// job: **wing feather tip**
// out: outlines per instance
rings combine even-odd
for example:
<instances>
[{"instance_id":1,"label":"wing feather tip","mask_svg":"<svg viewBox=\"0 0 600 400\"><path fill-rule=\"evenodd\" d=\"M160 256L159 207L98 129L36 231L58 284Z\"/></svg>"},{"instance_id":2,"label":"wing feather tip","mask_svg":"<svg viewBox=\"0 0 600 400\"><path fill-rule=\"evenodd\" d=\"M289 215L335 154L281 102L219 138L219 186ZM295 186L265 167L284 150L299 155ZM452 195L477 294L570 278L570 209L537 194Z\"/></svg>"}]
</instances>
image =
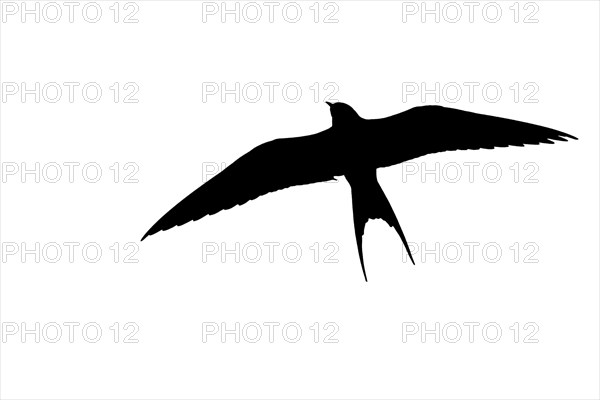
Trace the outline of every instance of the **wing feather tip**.
<instances>
[{"instance_id":1,"label":"wing feather tip","mask_svg":"<svg viewBox=\"0 0 600 400\"><path fill-rule=\"evenodd\" d=\"M144 241L145 238L153 234L149 232L151 231L149 231L145 233L141 239L140 242L143 241Z\"/></svg>"},{"instance_id":2,"label":"wing feather tip","mask_svg":"<svg viewBox=\"0 0 600 400\"><path fill-rule=\"evenodd\" d=\"M157 228L154 226L148 230L143 236L140 241L142 241L148 237L157 233L161 231L162 229Z\"/></svg>"}]
</instances>

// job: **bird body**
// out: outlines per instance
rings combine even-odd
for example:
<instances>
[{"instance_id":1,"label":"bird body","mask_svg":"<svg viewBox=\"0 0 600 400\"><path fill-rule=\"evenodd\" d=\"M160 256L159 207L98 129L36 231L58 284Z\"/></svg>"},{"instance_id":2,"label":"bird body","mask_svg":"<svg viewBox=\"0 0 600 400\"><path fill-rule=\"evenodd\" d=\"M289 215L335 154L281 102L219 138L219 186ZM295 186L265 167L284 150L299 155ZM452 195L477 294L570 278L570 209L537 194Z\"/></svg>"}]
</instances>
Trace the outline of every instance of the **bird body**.
<instances>
[{"instance_id":1,"label":"bird body","mask_svg":"<svg viewBox=\"0 0 600 400\"><path fill-rule=\"evenodd\" d=\"M560 131L528 123L439 106L416 107L389 117L378 119L364 119L349 105L342 103L329 104L332 118L332 127L317 134L299 137L273 140L260 145L244 155L182 200L154 224L142 238L204 217L245 203L265 194L290 187L332 180L337 176L345 176L351 187L355 233L363 273L366 280L362 249L362 237L368 219L381 218L397 231L414 265L408 244L392 208L377 180L376 170L429 154L445 151L488 149L500 147L531 145L578 138Z\"/></svg>"}]
</instances>

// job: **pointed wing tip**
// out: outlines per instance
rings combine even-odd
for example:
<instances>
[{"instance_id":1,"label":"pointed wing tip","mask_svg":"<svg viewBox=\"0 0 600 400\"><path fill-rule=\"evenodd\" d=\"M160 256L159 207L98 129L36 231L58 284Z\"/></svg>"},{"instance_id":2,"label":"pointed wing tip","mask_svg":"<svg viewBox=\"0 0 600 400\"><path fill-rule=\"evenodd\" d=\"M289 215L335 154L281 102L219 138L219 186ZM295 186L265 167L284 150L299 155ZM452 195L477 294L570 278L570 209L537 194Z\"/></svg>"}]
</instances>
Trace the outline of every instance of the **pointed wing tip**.
<instances>
[{"instance_id":1,"label":"pointed wing tip","mask_svg":"<svg viewBox=\"0 0 600 400\"><path fill-rule=\"evenodd\" d=\"M144 234L140 241L144 241L144 239L160 231L160 229L155 229L153 226L151 229Z\"/></svg>"},{"instance_id":2,"label":"pointed wing tip","mask_svg":"<svg viewBox=\"0 0 600 400\"><path fill-rule=\"evenodd\" d=\"M563 136L567 137L567 138L575 140L579 140L578 138L574 136L569 134L563 133Z\"/></svg>"},{"instance_id":3,"label":"pointed wing tip","mask_svg":"<svg viewBox=\"0 0 600 400\"><path fill-rule=\"evenodd\" d=\"M564 132L560 132L554 137L550 137L548 141L552 141L552 145L558 141L563 142L567 142L570 140L579 140L578 138L572 135L568 134Z\"/></svg>"}]
</instances>

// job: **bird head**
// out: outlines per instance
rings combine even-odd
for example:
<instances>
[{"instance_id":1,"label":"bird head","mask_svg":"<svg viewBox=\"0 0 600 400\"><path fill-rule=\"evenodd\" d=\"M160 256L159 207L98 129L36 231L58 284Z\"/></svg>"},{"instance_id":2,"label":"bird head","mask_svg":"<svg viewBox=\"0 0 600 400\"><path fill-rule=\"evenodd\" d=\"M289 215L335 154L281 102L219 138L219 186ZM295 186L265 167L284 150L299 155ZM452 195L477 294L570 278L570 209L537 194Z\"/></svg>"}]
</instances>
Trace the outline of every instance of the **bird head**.
<instances>
[{"instance_id":1,"label":"bird head","mask_svg":"<svg viewBox=\"0 0 600 400\"><path fill-rule=\"evenodd\" d=\"M345 124L353 122L361 118L353 108L347 104L339 102L335 103L325 102L329 105L333 123L333 125Z\"/></svg>"}]
</instances>

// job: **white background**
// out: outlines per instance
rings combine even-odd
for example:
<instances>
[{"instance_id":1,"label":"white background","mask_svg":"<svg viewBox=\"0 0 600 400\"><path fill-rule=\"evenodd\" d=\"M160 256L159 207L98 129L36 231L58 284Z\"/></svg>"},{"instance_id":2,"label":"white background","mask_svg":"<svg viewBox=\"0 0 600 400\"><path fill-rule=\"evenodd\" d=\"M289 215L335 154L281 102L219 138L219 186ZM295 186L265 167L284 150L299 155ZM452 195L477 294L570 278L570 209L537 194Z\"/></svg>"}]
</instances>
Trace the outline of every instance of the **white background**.
<instances>
[{"instance_id":1,"label":"white background","mask_svg":"<svg viewBox=\"0 0 600 400\"><path fill-rule=\"evenodd\" d=\"M73 344L66 328L57 344L33 336L5 335L1 348L1 398L587 398L599 398L598 196L599 12L598 2L537 2L537 23L524 23L524 3L516 24L511 2L499 2L503 14L497 24L485 21L480 3L470 24L464 3L461 20L455 23L429 16L423 24L419 14L403 16L403 2L337 2L336 23L323 23L324 3L316 24L310 2L300 2L303 13L299 23L285 22L279 5L270 24L265 5L259 23L220 21L219 13L203 22L202 1L138 1L137 24L113 23L112 2L100 2L104 14L98 23L86 23L77 7L74 22L20 21L20 14L7 16L1 28L1 82L28 83L97 82L105 90L97 104L84 101L79 90L72 104L65 96L56 103L10 95L1 105L1 157L4 170L9 163L98 163L104 172L99 183L87 183L77 168L73 184L64 175L58 184L12 174L2 185L2 242L42 246L51 242L99 243L104 253L96 264L83 260L80 245L71 264L66 254L56 263L8 254L1 270L1 317L3 326L79 322ZM316 133L331 124L323 87L330 81L339 87L334 99L350 104L365 118L384 117L423 104L418 94L403 101L403 83L480 83L471 103L466 90L455 104L442 95L440 104L549 126L577 136L580 141L532 147L436 154L415 161L416 167L480 162L472 184L465 175L456 183L430 176L404 176L402 165L378 171L379 179L410 242L428 246L480 242L471 263L465 246L459 262L416 253L417 266L404 259L400 240L382 220L368 223L364 244L368 283L363 280L355 244L349 187L345 179L285 190L139 242L141 235L161 216L202 182L203 165L229 163L265 140ZM272 103L265 92L257 103L213 96L202 102L203 82L280 83ZM201 341L204 322L235 324L279 322L272 344L265 326L259 343L215 335ZM203 254L203 242L228 246L280 242L270 263L266 246L258 262ZM464 326L459 342L414 335L402 340L403 322ZM138 84L137 103L114 102L109 87L115 82ZM112 164L136 163L138 183L113 183ZM114 343L111 324L137 323L136 343ZM537 183L514 182L512 165L535 162ZM536 103L515 102L511 85L537 84ZM96 344L85 341L79 328L89 322L99 323L104 335ZM481 165L497 162L504 174L496 184L482 178ZM304 90L299 102L285 101L280 87L294 81ZM280 328L291 321L303 328L298 343L287 343ZM497 243L504 252L497 263L486 261L481 250L485 243ZM480 328L491 321L503 328L497 343L486 342ZM504 90L497 103L485 100L480 88L493 81ZM287 262L280 249L288 242L303 249L299 262ZM124 243L138 244L137 263L124 263ZM324 323L336 323L338 343L324 343ZM523 343L527 321L538 325L537 343ZM525 242L538 245L537 263L525 263ZM335 263L324 262L328 242L337 250ZM469 342L466 322L478 322L473 343ZM122 249L117 264L109 247L117 241ZM310 329L316 321L321 325L317 344ZM316 103L310 88L317 81L321 89ZM521 248L516 264L511 246L517 241ZM520 323L518 344L509 327ZM321 247L315 263L313 243Z\"/></svg>"}]
</instances>

